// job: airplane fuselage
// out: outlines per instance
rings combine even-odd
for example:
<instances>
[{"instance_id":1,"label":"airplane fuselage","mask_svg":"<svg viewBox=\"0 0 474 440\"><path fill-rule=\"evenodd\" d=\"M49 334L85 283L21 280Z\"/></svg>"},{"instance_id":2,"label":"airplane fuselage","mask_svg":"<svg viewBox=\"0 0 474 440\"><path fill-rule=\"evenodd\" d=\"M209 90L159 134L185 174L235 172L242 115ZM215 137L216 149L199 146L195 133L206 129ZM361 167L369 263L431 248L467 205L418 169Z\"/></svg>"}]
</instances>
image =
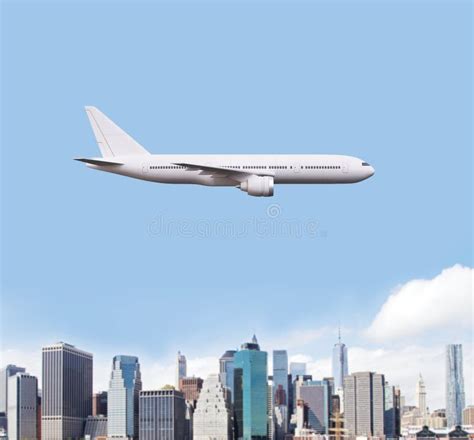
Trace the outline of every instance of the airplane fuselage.
<instances>
[{"instance_id":1,"label":"airplane fuselage","mask_svg":"<svg viewBox=\"0 0 474 440\"><path fill-rule=\"evenodd\" d=\"M362 160L351 156L335 155L190 155L155 155L151 154L144 156L115 157L113 158L124 165L104 165L86 164L91 168L149 181L161 183L184 184L196 184L210 186L236 186L236 181L228 177L215 176L199 170L195 170L176 164L185 163L196 163L204 165L249 173L256 173L272 176L275 184L336 184L355 183L364 180L373 175L374 169Z\"/></svg>"}]
</instances>

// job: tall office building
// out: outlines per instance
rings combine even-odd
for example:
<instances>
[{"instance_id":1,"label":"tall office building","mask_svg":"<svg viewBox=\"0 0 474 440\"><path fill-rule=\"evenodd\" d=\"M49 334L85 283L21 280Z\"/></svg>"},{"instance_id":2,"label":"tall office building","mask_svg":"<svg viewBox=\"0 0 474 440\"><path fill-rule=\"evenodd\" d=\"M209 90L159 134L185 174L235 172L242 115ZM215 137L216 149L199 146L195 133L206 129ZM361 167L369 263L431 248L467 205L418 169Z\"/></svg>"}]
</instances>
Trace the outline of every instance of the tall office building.
<instances>
[{"instance_id":1,"label":"tall office building","mask_svg":"<svg viewBox=\"0 0 474 440\"><path fill-rule=\"evenodd\" d=\"M7 420L8 414L8 378L18 373L25 373L25 368L14 365L8 365L0 370L0 414L3 412L5 419L2 425L6 430L8 429Z\"/></svg>"},{"instance_id":2,"label":"tall office building","mask_svg":"<svg viewBox=\"0 0 474 440\"><path fill-rule=\"evenodd\" d=\"M193 440L231 440L232 436L231 413L230 402L226 394L223 384L219 380L219 376L215 375L210 375L204 382L197 403L193 419Z\"/></svg>"},{"instance_id":3,"label":"tall office building","mask_svg":"<svg viewBox=\"0 0 474 440\"><path fill-rule=\"evenodd\" d=\"M311 380L312 380L312 375L298 375L296 379L293 381L292 388L293 400L292 398L293 404L293 406L292 411L295 412L297 408L297 402L301 399L300 395L300 391L301 387L306 381Z\"/></svg>"},{"instance_id":4,"label":"tall office building","mask_svg":"<svg viewBox=\"0 0 474 440\"><path fill-rule=\"evenodd\" d=\"M42 440L49 440L78 439L82 437L85 421L92 410L93 360L92 354L63 342L42 348L42 424L41 428Z\"/></svg>"},{"instance_id":5,"label":"tall office building","mask_svg":"<svg viewBox=\"0 0 474 440\"><path fill-rule=\"evenodd\" d=\"M345 420L345 427L351 436L384 436L384 401L385 381L383 375L370 372L354 373L344 378Z\"/></svg>"},{"instance_id":6,"label":"tall office building","mask_svg":"<svg viewBox=\"0 0 474 440\"><path fill-rule=\"evenodd\" d=\"M254 334L252 342L244 343L234 357L234 383L235 397L234 401L235 413L235 435L236 439L253 440L261 439L266 440L267 434L267 353L260 350L258 342Z\"/></svg>"},{"instance_id":7,"label":"tall office building","mask_svg":"<svg viewBox=\"0 0 474 440\"><path fill-rule=\"evenodd\" d=\"M179 389L184 395L186 401L190 403L193 408L195 408L196 403L199 397L199 395L203 385L203 379L198 377L185 377L180 379Z\"/></svg>"},{"instance_id":8,"label":"tall office building","mask_svg":"<svg viewBox=\"0 0 474 440\"><path fill-rule=\"evenodd\" d=\"M138 438L138 431L139 393L142 387L140 365L137 356L118 355L113 358L111 377L109 384L107 407L108 418L107 427L107 434L109 438Z\"/></svg>"},{"instance_id":9,"label":"tall office building","mask_svg":"<svg viewBox=\"0 0 474 440\"><path fill-rule=\"evenodd\" d=\"M385 395L384 412L384 432L387 440L390 439L398 439L399 435L397 427L397 407L398 403L397 398L396 391L395 387L386 382L384 391Z\"/></svg>"},{"instance_id":10,"label":"tall office building","mask_svg":"<svg viewBox=\"0 0 474 440\"><path fill-rule=\"evenodd\" d=\"M37 378L26 373L18 373L8 379L8 387L9 391L8 396L8 438L11 440L37 440L37 401L38 391Z\"/></svg>"},{"instance_id":11,"label":"tall office building","mask_svg":"<svg viewBox=\"0 0 474 440\"><path fill-rule=\"evenodd\" d=\"M185 426L186 406L183 393L174 389L163 389L155 391L141 391L139 397L140 401L139 406L139 436L140 440L185 440Z\"/></svg>"},{"instance_id":12,"label":"tall office building","mask_svg":"<svg viewBox=\"0 0 474 440\"><path fill-rule=\"evenodd\" d=\"M275 440L283 440L288 430L288 356L286 350L273 350L273 402L275 417L274 416L275 430Z\"/></svg>"},{"instance_id":13,"label":"tall office building","mask_svg":"<svg viewBox=\"0 0 474 440\"><path fill-rule=\"evenodd\" d=\"M341 342L341 336L339 330L338 342L334 345L333 349L332 362L332 375L334 379L334 387L336 393L343 388L344 384L344 377L348 375L348 361L347 348L345 344Z\"/></svg>"},{"instance_id":14,"label":"tall office building","mask_svg":"<svg viewBox=\"0 0 474 440\"><path fill-rule=\"evenodd\" d=\"M101 392L93 394L92 405L92 415L95 416L104 415L102 416L107 416L107 394L106 390Z\"/></svg>"},{"instance_id":15,"label":"tall office building","mask_svg":"<svg viewBox=\"0 0 474 440\"><path fill-rule=\"evenodd\" d=\"M421 374L420 373L416 386L416 394L417 406L419 410L422 417L425 417L428 413L427 409L426 396L426 388Z\"/></svg>"},{"instance_id":16,"label":"tall office building","mask_svg":"<svg viewBox=\"0 0 474 440\"><path fill-rule=\"evenodd\" d=\"M463 367L462 344L451 344L446 346L446 410L447 424L448 428L462 424L462 412L465 406L464 380L463 377Z\"/></svg>"},{"instance_id":17,"label":"tall office building","mask_svg":"<svg viewBox=\"0 0 474 440\"><path fill-rule=\"evenodd\" d=\"M274 398L274 402L275 406L282 405L287 405L288 401L288 356L286 350L273 350L273 380Z\"/></svg>"},{"instance_id":18,"label":"tall office building","mask_svg":"<svg viewBox=\"0 0 474 440\"><path fill-rule=\"evenodd\" d=\"M178 350L176 361L176 371L175 384L175 388L179 390L180 384L180 379L186 377L187 375L187 363L185 355L181 354L180 350L179 352Z\"/></svg>"},{"instance_id":19,"label":"tall office building","mask_svg":"<svg viewBox=\"0 0 474 440\"><path fill-rule=\"evenodd\" d=\"M219 378L224 388L227 388L228 392L230 392L231 401L233 402L234 398L233 393L234 371L234 356L236 352L235 350L227 350L221 357L219 360Z\"/></svg>"},{"instance_id":20,"label":"tall office building","mask_svg":"<svg viewBox=\"0 0 474 440\"><path fill-rule=\"evenodd\" d=\"M274 440L275 432L275 421L276 415L274 412L273 380L269 376L267 384L267 440Z\"/></svg>"},{"instance_id":21,"label":"tall office building","mask_svg":"<svg viewBox=\"0 0 474 440\"><path fill-rule=\"evenodd\" d=\"M297 402L302 400L307 408L307 417L308 427L320 434L329 434L330 399L331 398L329 382L327 380L317 381L310 380L303 382L299 390L299 398Z\"/></svg>"},{"instance_id":22,"label":"tall office building","mask_svg":"<svg viewBox=\"0 0 474 440\"><path fill-rule=\"evenodd\" d=\"M292 377L292 380L295 380L297 376L301 376L306 375L306 363L302 362L291 362L290 365L290 373Z\"/></svg>"}]
</instances>

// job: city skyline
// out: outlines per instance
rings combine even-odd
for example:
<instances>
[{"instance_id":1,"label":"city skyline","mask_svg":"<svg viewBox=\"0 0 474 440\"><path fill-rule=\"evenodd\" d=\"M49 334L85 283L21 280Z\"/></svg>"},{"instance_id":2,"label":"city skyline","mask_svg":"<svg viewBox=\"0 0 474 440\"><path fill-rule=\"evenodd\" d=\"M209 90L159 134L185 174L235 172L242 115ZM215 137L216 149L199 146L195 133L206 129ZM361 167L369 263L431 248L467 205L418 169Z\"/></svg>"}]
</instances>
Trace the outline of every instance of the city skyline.
<instances>
[{"instance_id":1,"label":"city skyline","mask_svg":"<svg viewBox=\"0 0 474 440\"><path fill-rule=\"evenodd\" d=\"M400 385L393 377L391 370L382 368L375 358L365 362L366 368L351 369L348 374L364 371L389 371L387 376L391 379L391 383L401 388L406 404L418 406L419 398L418 394L420 379L419 373L412 378L413 387ZM203 378L213 374L219 375L220 363L220 356L207 357L204 363L202 358L191 359L191 370L187 378ZM169 370L160 378L150 380L143 385L144 390L160 389L164 386L170 385L174 386L176 367L176 357L174 362L161 371ZM326 365L325 369L313 369L313 362L303 362L306 366L308 374L313 376L313 380L321 380L326 377L331 377L332 361L332 355L325 359ZM440 397L439 404L432 405L433 398L431 389L426 390L425 384L423 379L423 399L430 411L446 407L447 394L445 393ZM464 356L463 363L465 387L465 406L472 404L469 386L471 380L470 373L472 366L469 359ZM96 377L102 374L103 368L97 368L94 357L94 383L107 383L106 387L94 386L94 392L110 391L110 359L108 363L107 381L103 382L103 377ZM39 375L32 373L28 363L22 364L17 363L17 367L38 378L38 388L41 389L41 369ZM268 356L267 371L270 376L273 367L272 356ZM396 366L406 364L403 354L399 354ZM441 357L445 363L446 346L444 346L442 352L437 355L433 359ZM113 359L122 357L134 359L139 363L139 358L127 355L114 355ZM294 356L288 356L288 367L291 363L291 359L301 359L303 355L299 354ZM441 383L441 387L445 390L447 385L437 377L436 381ZM446 377L445 365L443 365L441 377ZM263 351L270 353L274 350L264 346ZM150 366L145 362L144 368L149 371ZM61 342L60 344L73 347L69 344ZM362 351L358 354L364 356L366 352ZM411 353L410 355L419 356L419 353ZM142 361L139 368L143 369ZM186 356L181 351L180 356ZM352 347L348 347L349 353ZM140 386L144 382L140 380Z\"/></svg>"}]
</instances>

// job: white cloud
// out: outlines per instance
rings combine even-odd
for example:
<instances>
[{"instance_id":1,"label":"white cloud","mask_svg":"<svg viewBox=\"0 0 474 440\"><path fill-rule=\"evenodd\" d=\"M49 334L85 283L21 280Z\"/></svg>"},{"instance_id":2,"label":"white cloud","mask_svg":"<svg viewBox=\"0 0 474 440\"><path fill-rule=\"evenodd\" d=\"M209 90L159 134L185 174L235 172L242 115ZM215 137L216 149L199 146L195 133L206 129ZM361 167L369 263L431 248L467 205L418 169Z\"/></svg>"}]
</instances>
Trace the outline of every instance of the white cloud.
<instances>
[{"instance_id":1,"label":"white cloud","mask_svg":"<svg viewBox=\"0 0 474 440\"><path fill-rule=\"evenodd\" d=\"M375 341L385 341L418 335L435 328L439 330L446 328L453 330L453 325L458 329L471 329L473 322L473 288L474 270L460 265L456 265L444 270L434 278L429 280L420 279L410 281L396 289L388 298L365 333L371 339Z\"/></svg>"}]
</instances>

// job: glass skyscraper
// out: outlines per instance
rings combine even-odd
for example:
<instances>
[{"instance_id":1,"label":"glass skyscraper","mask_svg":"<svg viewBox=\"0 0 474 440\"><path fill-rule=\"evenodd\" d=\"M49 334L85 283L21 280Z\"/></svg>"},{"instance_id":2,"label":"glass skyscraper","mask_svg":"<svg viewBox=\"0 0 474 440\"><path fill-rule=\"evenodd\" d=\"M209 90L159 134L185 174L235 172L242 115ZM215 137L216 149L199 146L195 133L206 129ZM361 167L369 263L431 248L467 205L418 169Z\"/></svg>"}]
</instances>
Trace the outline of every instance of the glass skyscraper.
<instances>
[{"instance_id":1,"label":"glass skyscraper","mask_svg":"<svg viewBox=\"0 0 474 440\"><path fill-rule=\"evenodd\" d=\"M234 385L235 397L234 401L235 415L235 438L246 440L266 440L267 434L267 353L260 350L256 337L254 335L252 342L243 344L238 352L234 355Z\"/></svg>"},{"instance_id":2,"label":"glass skyscraper","mask_svg":"<svg viewBox=\"0 0 474 440\"><path fill-rule=\"evenodd\" d=\"M451 427L462 424L462 412L465 406L464 380L463 377L463 367L462 344L451 344L446 346L446 410L447 426Z\"/></svg>"},{"instance_id":3,"label":"glass skyscraper","mask_svg":"<svg viewBox=\"0 0 474 440\"><path fill-rule=\"evenodd\" d=\"M235 350L227 350L221 357L219 360L219 379L223 386L223 387L227 388L230 392L231 401L234 402L234 393L233 389L234 377L234 356L236 352Z\"/></svg>"},{"instance_id":4,"label":"glass skyscraper","mask_svg":"<svg viewBox=\"0 0 474 440\"><path fill-rule=\"evenodd\" d=\"M328 380L317 381L309 380L303 383L300 388L300 398L306 403L308 410L308 426L320 434L329 434L330 398L331 400L330 387Z\"/></svg>"},{"instance_id":5,"label":"glass skyscraper","mask_svg":"<svg viewBox=\"0 0 474 440\"><path fill-rule=\"evenodd\" d=\"M112 371L109 385L107 409L108 415L108 419L107 430L109 438L138 438L138 403L139 395L142 385L141 380L140 365L136 356L117 355L113 359Z\"/></svg>"},{"instance_id":6,"label":"glass skyscraper","mask_svg":"<svg viewBox=\"0 0 474 440\"><path fill-rule=\"evenodd\" d=\"M337 392L343 388L344 384L344 377L348 375L348 363L347 348L345 344L341 342L340 332L339 334L338 343L335 344L333 349L332 364L332 373L334 380L334 384L335 392Z\"/></svg>"},{"instance_id":7,"label":"glass skyscraper","mask_svg":"<svg viewBox=\"0 0 474 440\"><path fill-rule=\"evenodd\" d=\"M306 363L302 362L291 362L290 365L290 373L292 377L292 380L295 380L297 376L301 376L306 375Z\"/></svg>"},{"instance_id":8,"label":"glass skyscraper","mask_svg":"<svg viewBox=\"0 0 474 440\"><path fill-rule=\"evenodd\" d=\"M289 395L288 388L288 356L286 350L273 350L273 403L275 415L274 419L275 423L275 440L282 440L287 432L288 422L288 399Z\"/></svg>"},{"instance_id":9,"label":"glass skyscraper","mask_svg":"<svg viewBox=\"0 0 474 440\"><path fill-rule=\"evenodd\" d=\"M187 376L187 363L185 355L181 354L182 353L178 351L176 361L176 368L175 387L176 389L180 389L180 379L181 379Z\"/></svg>"}]
</instances>

